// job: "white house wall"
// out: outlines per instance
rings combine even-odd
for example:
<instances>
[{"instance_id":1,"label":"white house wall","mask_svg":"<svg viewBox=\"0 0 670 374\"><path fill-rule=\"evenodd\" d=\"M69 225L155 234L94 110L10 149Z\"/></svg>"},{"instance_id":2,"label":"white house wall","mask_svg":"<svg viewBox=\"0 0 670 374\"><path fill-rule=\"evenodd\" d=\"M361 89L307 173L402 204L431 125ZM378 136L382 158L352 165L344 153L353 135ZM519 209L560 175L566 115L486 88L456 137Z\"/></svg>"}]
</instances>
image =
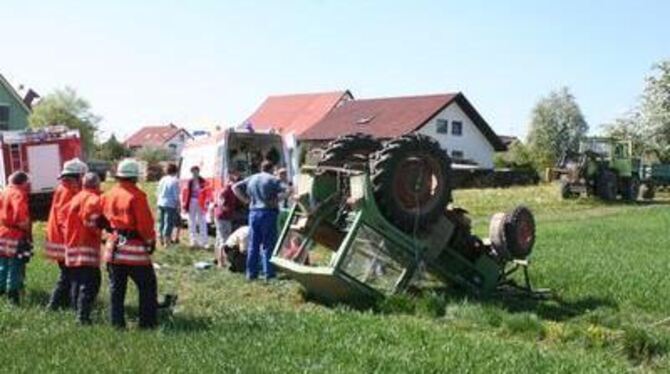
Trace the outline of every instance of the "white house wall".
<instances>
[{"instance_id":1,"label":"white house wall","mask_svg":"<svg viewBox=\"0 0 670 374\"><path fill-rule=\"evenodd\" d=\"M450 156L454 150L463 152L463 158L476 161L481 168L493 168L494 148L472 121L461 109L457 103L452 103L418 131L418 132L432 137L439 141L442 148L447 150ZM438 119L449 120L448 133L437 133L437 126ZM463 125L462 135L458 136L452 135L452 121L460 121Z\"/></svg>"}]
</instances>

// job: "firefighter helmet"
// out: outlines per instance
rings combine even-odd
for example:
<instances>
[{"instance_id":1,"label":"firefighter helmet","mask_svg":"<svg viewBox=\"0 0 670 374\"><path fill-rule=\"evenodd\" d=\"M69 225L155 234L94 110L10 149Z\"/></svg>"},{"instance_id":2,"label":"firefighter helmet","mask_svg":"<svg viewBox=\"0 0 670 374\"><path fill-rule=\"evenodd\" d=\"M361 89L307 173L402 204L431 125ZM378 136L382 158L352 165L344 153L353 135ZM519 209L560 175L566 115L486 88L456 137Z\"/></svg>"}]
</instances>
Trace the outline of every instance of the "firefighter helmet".
<instances>
[{"instance_id":1,"label":"firefighter helmet","mask_svg":"<svg viewBox=\"0 0 670 374\"><path fill-rule=\"evenodd\" d=\"M61 172L60 177L69 176L80 176L84 174L88 171L88 166L82 161L78 158L74 158L69 160L64 163L63 168Z\"/></svg>"},{"instance_id":2,"label":"firefighter helmet","mask_svg":"<svg viewBox=\"0 0 670 374\"><path fill-rule=\"evenodd\" d=\"M140 167L138 162L134 159L130 158L126 158L120 162L117 168L116 177L127 178L138 178L140 175Z\"/></svg>"}]
</instances>

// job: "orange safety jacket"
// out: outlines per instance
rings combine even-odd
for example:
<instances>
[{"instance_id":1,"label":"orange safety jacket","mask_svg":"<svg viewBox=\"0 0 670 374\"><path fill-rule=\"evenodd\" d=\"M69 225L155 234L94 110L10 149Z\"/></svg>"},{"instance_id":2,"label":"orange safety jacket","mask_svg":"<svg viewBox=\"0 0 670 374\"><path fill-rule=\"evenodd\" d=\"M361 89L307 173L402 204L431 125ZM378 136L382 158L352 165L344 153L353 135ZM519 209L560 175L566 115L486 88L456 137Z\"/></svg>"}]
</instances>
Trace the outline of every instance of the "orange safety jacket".
<instances>
[{"instance_id":1,"label":"orange safety jacket","mask_svg":"<svg viewBox=\"0 0 670 374\"><path fill-rule=\"evenodd\" d=\"M0 196L0 257L7 258L11 258L16 257L19 241L30 238L31 234L31 224L29 212L28 197L28 193L19 187L11 185L10 184Z\"/></svg>"},{"instance_id":2,"label":"orange safety jacket","mask_svg":"<svg viewBox=\"0 0 670 374\"><path fill-rule=\"evenodd\" d=\"M45 254L48 259L61 263L65 262L65 237L64 233L65 225L65 218L67 211L67 206L72 199L80 190L79 184L69 180L62 180L54 193L47 224L47 229L45 247Z\"/></svg>"},{"instance_id":3,"label":"orange safety jacket","mask_svg":"<svg viewBox=\"0 0 670 374\"><path fill-rule=\"evenodd\" d=\"M99 190L93 189L82 189L71 201L67 210L65 224L65 265L68 267L100 267L101 230L98 226L98 220L102 214L102 209L100 201L100 194Z\"/></svg>"},{"instance_id":4,"label":"orange safety jacket","mask_svg":"<svg viewBox=\"0 0 670 374\"><path fill-rule=\"evenodd\" d=\"M140 266L151 265L151 256L149 252L149 245L155 242L154 220L145 193L138 188L134 182L122 181L101 196L101 202L103 214L110 224L113 231L112 240L120 239L116 246L106 246L105 253L105 261L109 263L133 266ZM134 233L126 241L118 233Z\"/></svg>"}]
</instances>

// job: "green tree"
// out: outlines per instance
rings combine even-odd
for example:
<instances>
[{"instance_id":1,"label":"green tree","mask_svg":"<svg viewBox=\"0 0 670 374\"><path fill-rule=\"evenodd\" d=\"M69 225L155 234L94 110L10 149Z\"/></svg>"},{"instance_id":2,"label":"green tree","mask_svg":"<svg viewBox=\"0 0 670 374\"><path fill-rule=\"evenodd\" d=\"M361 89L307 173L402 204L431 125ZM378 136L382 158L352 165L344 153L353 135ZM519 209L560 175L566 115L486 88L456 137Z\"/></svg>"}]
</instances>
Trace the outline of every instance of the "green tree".
<instances>
[{"instance_id":1,"label":"green tree","mask_svg":"<svg viewBox=\"0 0 670 374\"><path fill-rule=\"evenodd\" d=\"M79 96L73 88L67 87L63 89L59 89L45 96L36 106L29 118L30 127L39 128L56 125L62 125L72 129L79 130L84 154L87 155L94 150L94 140L97 129L97 125L101 118L92 113L89 102Z\"/></svg>"},{"instance_id":2,"label":"green tree","mask_svg":"<svg viewBox=\"0 0 670 374\"><path fill-rule=\"evenodd\" d=\"M499 168L508 168L520 170L538 169L540 167L536 163L535 157L530 149L525 144L520 141L514 141L508 148L507 152L497 153L494 159L495 166Z\"/></svg>"},{"instance_id":3,"label":"green tree","mask_svg":"<svg viewBox=\"0 0 670 374\"><path fill-rule=\"evenodd\" d=\"M577 150L580 140L585 136L589 128L575 99L566 86L558 90L553 91L547 96L540 99L533 109L527 143L539 167L547 167L553 165L558 158L567 150Z\"/></svg>"},{"instance_id":4,"label":"green tree","mask_svg":"<svg viewBox=\"0 0 670 374\"><path fill-rule=\"evenodd\" d=\"M653 147L664 162L670 161L670 59L653 65L652 74L646 78L646 83L641 102L639 111L640 123L644 134L650 147Z\"/></svg>"},{"instance_id":5,"label":"green tree","mask_svg":"<svg viewBox=\"0 0 670 374\"><path fill-rule=\"evenodd\" d=\"M170 153L166 149L158 147L149 146L145 146L135 151L135 157L146 162L149 165L156 165L161 162L170 160Z\"/></svg>"},{"instance_id":6,"label":"green tree","mask_svg":"<svg viewBox=\"0 0 670 374\"><path fill-rule=\"evenodd\" d=\"M131 155L131 151L127 148L120 142L118 140L113 133L107 141L97 145L96 149L95 158L101 160L113 162L129 156Z\"/></svg>"}]
</instances>

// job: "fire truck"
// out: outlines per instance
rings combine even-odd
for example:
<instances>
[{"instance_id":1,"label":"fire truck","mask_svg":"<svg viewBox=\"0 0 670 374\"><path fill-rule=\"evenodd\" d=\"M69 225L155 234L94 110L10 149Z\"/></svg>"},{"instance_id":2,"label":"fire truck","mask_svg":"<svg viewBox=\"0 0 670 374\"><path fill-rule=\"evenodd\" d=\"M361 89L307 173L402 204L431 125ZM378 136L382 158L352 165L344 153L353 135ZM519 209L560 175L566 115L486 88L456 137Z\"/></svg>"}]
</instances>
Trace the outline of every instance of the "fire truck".
<instances>
[{"instance_id":1,"label":"fire truck","mask_svg":"<svg viewBox=\"0 0 670 374\"><path fill-rule=\"evenodd\" d=\"M43 129L22 131L0 131L0 186L6 186L8 176L12 173L19 170L27 172L30 177L30 205L31 217L35 220L41 220L47 218L54 190L59 183L58 178L64 162L75 157L82 157L81 141L78 130L70 130L62 126L54 126Z\"/></svg>"}]
</instances>

